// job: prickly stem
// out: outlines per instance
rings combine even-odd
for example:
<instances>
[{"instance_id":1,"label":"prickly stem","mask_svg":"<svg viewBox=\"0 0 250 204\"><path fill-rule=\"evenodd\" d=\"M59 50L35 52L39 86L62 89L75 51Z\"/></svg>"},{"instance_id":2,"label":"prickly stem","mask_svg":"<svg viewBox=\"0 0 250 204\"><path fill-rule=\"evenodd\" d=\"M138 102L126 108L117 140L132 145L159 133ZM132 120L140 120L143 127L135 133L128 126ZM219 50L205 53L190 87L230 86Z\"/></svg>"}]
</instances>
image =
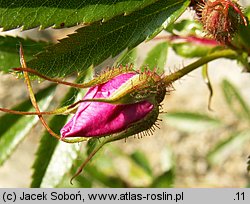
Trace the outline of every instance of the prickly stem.
<instances>
[{"instance_id":1,"label":"prickly stem","mask_svg":"<svg viewBox=\"0 0 250 204\"><path fill-rule=\"evenodd\" d=\"M175 81L186 75L192 71L207 63L216 59L221 58L236 59L238 55L235 51L227 49L227 50L218 51L211 54L207 56L201 58L193 63L190 64L181 69L176 72L172 73L171 74L164 77L164 79L165 83L170 84Z\"/></svg>"}]
</instances>

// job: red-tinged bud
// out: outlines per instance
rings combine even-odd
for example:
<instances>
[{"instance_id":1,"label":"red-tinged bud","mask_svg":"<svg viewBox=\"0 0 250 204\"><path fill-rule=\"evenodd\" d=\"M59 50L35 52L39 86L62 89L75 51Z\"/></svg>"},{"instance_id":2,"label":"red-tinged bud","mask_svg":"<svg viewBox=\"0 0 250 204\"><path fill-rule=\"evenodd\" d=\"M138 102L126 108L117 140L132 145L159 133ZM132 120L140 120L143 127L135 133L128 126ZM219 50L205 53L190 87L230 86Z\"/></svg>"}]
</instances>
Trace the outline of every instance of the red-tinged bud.
<instances>
[{"instance_id":1,"label":"red-tinged bud","mask_svg":"<svg viewBox=\"0 0 250 204\"><path fill-rule=\"evenodd\" d=\"M129 70L113 77L108 80L106 78L105 82L92 86L84 97L75 114L67 124L62 128L61 132L62 138L69 137L100 137L124 132L125 137L139 133L152 127L157 119L159 112L159 105L164 98L166 91L166 85L162 81L160 76L153 72L147 71L142 73L134 70Z\"/></svg>"},{"instance_id":2,"label":"red-tinged bud","mask_svg":"<svg viewBox=\"0 0 250 204\"><path fill-rule=\"evenodd\" d=\"M232 40L232 38L239 28L239 25L242 24L247 25L247 21L242 11L240 6L236 0L193 0L191 6L194 8L199 19L201 21L206 32L216 40L221 43L226 44Z\"/></svg>"}]
</instances>

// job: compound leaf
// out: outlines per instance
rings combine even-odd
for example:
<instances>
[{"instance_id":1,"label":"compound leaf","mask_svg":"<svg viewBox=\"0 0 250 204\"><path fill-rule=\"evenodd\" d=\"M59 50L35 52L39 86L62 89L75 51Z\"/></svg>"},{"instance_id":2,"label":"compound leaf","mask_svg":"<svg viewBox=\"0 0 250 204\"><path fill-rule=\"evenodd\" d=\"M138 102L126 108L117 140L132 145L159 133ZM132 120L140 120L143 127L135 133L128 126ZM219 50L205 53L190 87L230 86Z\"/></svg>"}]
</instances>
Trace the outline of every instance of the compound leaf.
<instances>
[{"instance_id":1,"label":"compound leaf","mask_svg":"<svg viewBox=\"0 0 250 204\"><path fill-rule=\"evenodd\" d=\"M18 37L4 36L0 36L0 71L8 72L9 68L18 67L20 66L20 61L18 52L20 43L23 45L25 52L25 56L26 60L28 60L32 59L33 55L34 55L39 52L42 51L43 47L48 45L48 43L44 42L38 42L31 39L25 39Z\"/></svg>"},{"instance_id":2,"label":"compound leaf","mask_svg":"<svg viewBox=\"0 0 250 204\"><path fill-rule=\"evenodd\" d=\"M18 145L25 137L27 134L32 128L39 120L37 116L28 116L18 115L4 114L0 119L1 126L0 127L0 167L4 162L4 161L8 158ZM46 109L49 105L52 99L53 92L55 88L55 86L53 85L38 92L38 94L36 95L38 103L41 108L42 109ZM15 107L13 110L31 111L33 108L32 104L30 103L30 99L28 99Z\"/></svg>"},{"instance_id":3,"label":"compound leaf","mask_svg":"<svg viewBox=\"0 0 250 204\"><path fill-rule=\"evenodd\" d=\"M178 18L180 14L180 10L184 11L187 7L190 1L186 0L177 0L179 1L171 0L168 1L160 0L155 3L131 14L127 16L122 15L114 18L102 24L98 22L92 24L78 29L75 33L66 38L62 39L58 44L48 47L46 51L39 54L32 60L28 62L28 66L44 74L51 76L63 76L68 75L74 72L81 72L90 66L99 64L107 58L111 56L115 56L125 49L132 49L133 48L146 39L151 37Z\"/></svg>"},{"instance_id":4,"label":"compound leaf","mask_svg":"<svg viewBox=\"0 0 250 204\"><path fill-rule=\"evenodd\" d=\"M34 171L32 177L32 181L31 186L36 188L41 187L55 187L61 183L63 179L65 174L70 170L73 164L75 159L77 158L80 146L79 144L65 144L62 142L60 142L49 134L48 132L45 132L40 142L39 147L36 153L36 158L33 167ZM59 133L61 128L65 125L68 117L64 115L62 116L55 116L51 119L49 123L49 127L53 127L53 132ZM72 87L67 93L61 102L61 106L67 105L75 101L77 95L81 95L80 90L76 90ZM88 71L90 72L86 72L84 76L81 77L77 80L78 84L79 82L92 76L92 70Z\"/></svg>"},{"instance_id":5,"label":"compound leaf","mask_svg":"<svg viewBox=\"0 0 250 204\"><path fill-rule=\"evenodd\" d=\"M90 23L101 20L106 21L118 15L124 14L128 14L136 10L141 9L157 1L158 0L112 0L114 1L106 0L81 0L76 1L62 0L45 0L47 1L39 0L32 1L30 0L11 0L7 1L0 1L0 27L3 27L4 30L8 30L20 27L24 30L40 26L40 28L45 28L53 26L55 28L71 27L81 23Z\"/></svg>"}]
</instances>

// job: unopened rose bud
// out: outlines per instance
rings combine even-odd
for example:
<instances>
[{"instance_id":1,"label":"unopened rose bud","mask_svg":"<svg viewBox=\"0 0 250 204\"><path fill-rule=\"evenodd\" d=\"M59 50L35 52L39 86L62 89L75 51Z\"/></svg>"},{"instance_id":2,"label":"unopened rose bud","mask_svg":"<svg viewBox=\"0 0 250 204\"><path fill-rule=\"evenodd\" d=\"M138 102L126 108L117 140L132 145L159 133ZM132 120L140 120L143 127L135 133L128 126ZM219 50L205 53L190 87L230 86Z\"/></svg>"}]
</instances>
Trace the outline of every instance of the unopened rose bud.
<instances>
[{"instance_id":1,"label":"unopened rose bud","mask_svg":"<svg viewBox=\"0 0 250 204\"><path fill-rule=\"evenodd\" d=\"M88 99L90 101L81 102L75 114L66 125L62 128L61 132L62 138L69 137L100 137L127 131L126 135L133 135L152 127L157 119L159 112L159 104L164 98L166 91L166 85L161 82L161 78L153 72L149 71L142 73L136 71L130 70L114 77L103 83L91 87L84 97L83 101Z\"/></svg>"},{"instance_id":2,"label":"unopened rose bud","mask_svg":"<svg viewBox=\"0 0 250 204\"><path fill-rule=\"evenodd\" d=\"M247 21L239 5L236 0L193 0L191 6L195 9L196 13L204 28L206 32L219 42L226 44L232 40L232 38L239 28L239 25L242 24L247 25Z\"/></svg>"}]
</instances>

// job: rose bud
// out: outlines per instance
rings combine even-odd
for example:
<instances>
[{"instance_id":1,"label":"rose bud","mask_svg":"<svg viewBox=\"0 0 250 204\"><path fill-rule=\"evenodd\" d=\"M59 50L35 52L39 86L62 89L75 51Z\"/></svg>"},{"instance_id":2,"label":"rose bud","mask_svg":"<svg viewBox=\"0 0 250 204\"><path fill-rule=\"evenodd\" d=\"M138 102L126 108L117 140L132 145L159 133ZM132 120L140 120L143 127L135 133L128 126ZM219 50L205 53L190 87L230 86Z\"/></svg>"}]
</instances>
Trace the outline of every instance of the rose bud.
<instances>
[{"instance_id":1,"label":"rose bud","mask_svg":"<svg viewBox=\"0 0 250 204\"><path fill-rule=\"evenodd\" d=\"M208 0L204 7L202 14L202 20L204 27L208 32L210 34L218 41L224 43L230 42L235 33L237 32L239 28L239 24L243 24L247 25L247 23L246 19L243 14L239 5L235 0L225 0L221 1L215 0Z\"/></svg>"},{"instance_id":2,"label":"rose bud","mask_svg":"<svg viewBox=\"0 0 250 204\"><path fill-rule=\"evenodd\" d=\"M62 138L69 137L101 137L118 133L125 132L126 137L139 133L152 127L155 123L159 114L159 105L164 98L166 91L166 85L162 82L161 77L154 72L149 71L139 72L132 70L127 70L117 74L117 69L104 74L98 78L103 80L104 82L91 87L79 104L79 106L75 114L61 130L61 134Z\"/></svg>"},{"instance_id":3,"label":"rose bud","mask_svg":"<svg viewBox=\"0 0 250 204\"><path fill-rule=\"evenodd\" d=\"M231 42L232 38L238 30L241 23L247 26L247 22L246 18L243 13L240 6L236 0L192 0L192 4L190 6L195 10L197 15L199 19L203 25L205 31L212 37L216 40L221 43L227 44L227 43Z\"/></svg>"}]
</instances>

